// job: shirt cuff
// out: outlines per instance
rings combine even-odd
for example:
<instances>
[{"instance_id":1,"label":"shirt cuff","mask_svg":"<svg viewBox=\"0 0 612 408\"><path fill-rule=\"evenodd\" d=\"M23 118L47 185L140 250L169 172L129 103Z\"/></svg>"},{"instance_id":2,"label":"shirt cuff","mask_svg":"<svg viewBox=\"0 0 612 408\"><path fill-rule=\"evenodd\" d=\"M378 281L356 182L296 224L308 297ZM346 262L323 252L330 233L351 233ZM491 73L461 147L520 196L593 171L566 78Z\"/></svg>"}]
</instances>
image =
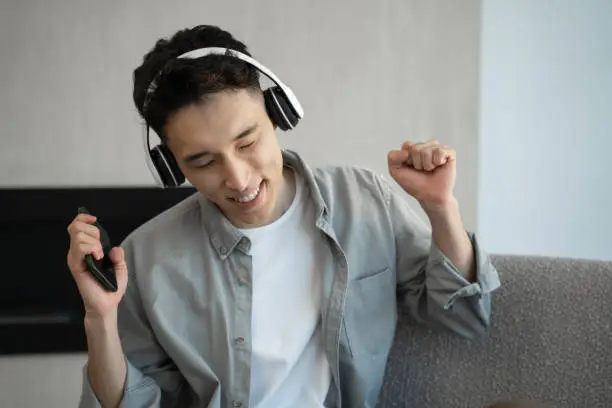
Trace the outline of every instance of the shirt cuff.
<instances>
[{"instance_id":1,"label":"shirt cuff","mask_svg":"<svg viewBox=\"0 0 612 408\"><path fill-rule=\"evenodd\" d=\"M123 391L123 398L119 406L124 407L134 406L131 400L138 399L139 391L143 391L149 387L155 387L155 383L150 377L146 377L124 357L126 365L126 379ZM81 397L79 404L79 408L102 408L99 400L94 392L89 379L88 368L87 362L83 368L82 374L83 376L83 383Z\"/></svg>"},{"instance_id":2,"label":"shirt cuff","mask_svg":"<svg viewBox=\"0 0 612 408\"><path fill-rule=\"evenodd\" d=\"M89 379L88 368L88 362L82 367L82 389L79 403L78 408L101 408L101 405L96 395L93 390Z\"/></svg>"},{"instance_id":3,"label":"shirt cuff","mask_svg":"<svg viewBox=\"0 0 612 408\"><path fill-rule=\"evenodd\" d=\"M447 272L444 277L440 275L438 284L447 288L453 290L448 299L444 305L444 309L450 309L458 299L476 296L480 297L491 293L500 286L500 282L498 274L495 268L491 263L489 256L480 248L478 241L474 233L467 232L469 238L473 246L476 268L476 281L471 283L464 277L452 262L438 247L432 240L430 259L430 269L441 269Z\"/></svg>"}]
</instances>

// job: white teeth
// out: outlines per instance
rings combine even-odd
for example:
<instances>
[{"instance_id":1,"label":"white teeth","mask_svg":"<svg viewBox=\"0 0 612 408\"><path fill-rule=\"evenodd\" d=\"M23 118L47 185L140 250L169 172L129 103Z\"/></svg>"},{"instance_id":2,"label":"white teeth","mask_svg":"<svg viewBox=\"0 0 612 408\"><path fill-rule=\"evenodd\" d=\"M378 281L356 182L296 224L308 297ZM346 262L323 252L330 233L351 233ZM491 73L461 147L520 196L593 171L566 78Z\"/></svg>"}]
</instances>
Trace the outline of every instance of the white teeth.
<instances>
[{"instance_id":1,"label":"white teeth","mask_svg":"<svg viewBox=\"0 0 612 408\"><path fill-rule=\"evenodd\" d=\"M235 200L242 203L246 203L251 201L255 199L257 196L261 187L261 183L260 186L254 191L248 195L246 196L241 197L237 197Z\"/></svg>"}]
</instances>

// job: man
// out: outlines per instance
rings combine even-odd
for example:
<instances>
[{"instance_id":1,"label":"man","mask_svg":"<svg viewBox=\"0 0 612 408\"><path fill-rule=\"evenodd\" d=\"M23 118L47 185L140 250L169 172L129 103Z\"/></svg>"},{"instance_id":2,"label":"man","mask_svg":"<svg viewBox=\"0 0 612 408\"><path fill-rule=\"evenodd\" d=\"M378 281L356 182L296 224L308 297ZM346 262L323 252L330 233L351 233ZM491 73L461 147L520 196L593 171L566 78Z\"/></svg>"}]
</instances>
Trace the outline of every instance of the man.
<instances>
[{"instance_id":1,"label":"man","mask_svg":"<svg viewBox=\"0 0 612 408\"><path fill-rule=\"evenodd\" d=\"M280 149L275 131L282 118L272 105L275 98L264 98L254 66L230 55L212 55L190 59L176 58L184 53L206 47L223 47L249 55L246 46L227 32L208 25L178 32L169 40L159 40L134 73L134 101L145 121L161 138L177 168L199 192L138 228L110 255L115 267L120 290L106 293L83 269L84 254L102 257L98 231L92 224L96 217L79 214L68 228L72 239L67 261L84 301L88 353L81 407L263 407L368 407L376 404L396 323L397 306L409 311L418 322L436 322L466 337L482 333L490 325L490 292L499 286L498 275L472 234L466 233L453 192L455 180L455 151L436 142L408 143L388 154L389 174L407 193L400 194L384 179L367 170L350 167L309 168L297 153ZM429 216L433 231L426 229L409 207L408 195L415 197Z\"/></svg>"}]
</instances>

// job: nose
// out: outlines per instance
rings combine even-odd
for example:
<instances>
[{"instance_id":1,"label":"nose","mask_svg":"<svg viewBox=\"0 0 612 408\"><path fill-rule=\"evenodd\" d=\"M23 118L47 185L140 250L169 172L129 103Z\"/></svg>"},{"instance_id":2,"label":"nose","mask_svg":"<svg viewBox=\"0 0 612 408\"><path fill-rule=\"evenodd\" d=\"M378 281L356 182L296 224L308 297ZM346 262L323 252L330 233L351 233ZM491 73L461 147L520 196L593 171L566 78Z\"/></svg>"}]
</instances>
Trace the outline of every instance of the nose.
<instances>
[{"instance_id":1,"label":"nose","mask_svg":"<svg viewBox=\"0 0 612 408\"><path fill-rule=\"evenodd\" d=\"M225 161L224 170L224 178L226 187L238 191L243 191L248 188L249 178L250 172L247 164L240 160L233 158L229 158Z\"/></svg>"}]
</instances>

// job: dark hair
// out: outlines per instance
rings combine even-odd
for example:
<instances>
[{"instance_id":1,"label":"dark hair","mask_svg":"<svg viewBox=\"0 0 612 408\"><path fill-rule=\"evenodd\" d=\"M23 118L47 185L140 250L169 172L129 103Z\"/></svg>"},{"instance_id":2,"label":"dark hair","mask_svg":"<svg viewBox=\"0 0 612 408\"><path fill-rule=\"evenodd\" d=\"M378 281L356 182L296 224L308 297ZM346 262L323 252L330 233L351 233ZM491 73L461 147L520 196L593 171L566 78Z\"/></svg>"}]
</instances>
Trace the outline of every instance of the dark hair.
<instances>
[{"instance_id":1,"label":"dark hair","mask_svg":"<svg viewBox=\"0 0 612 408\"><path fill-rule=\"evenodd\" d=\"M204 101L206 96L223 91L245 89L261 92L258 69L236 58L214 55L196 59L176 59L179 55L198 48L209 47L226 47L250 55L246 45L234 38L232 34L218 27L209 25L200 25L195 27L178 31L169 39L159 39L151 50L144 56L142 64L133 71L134 86L133 93L133 100L141 116L160 137L164 139L163 129L170 115L183 107ZM155 78L156 82L155 92L148 99L146 109L143 108L148 87Z\"/></svg>"}]
</instances>

